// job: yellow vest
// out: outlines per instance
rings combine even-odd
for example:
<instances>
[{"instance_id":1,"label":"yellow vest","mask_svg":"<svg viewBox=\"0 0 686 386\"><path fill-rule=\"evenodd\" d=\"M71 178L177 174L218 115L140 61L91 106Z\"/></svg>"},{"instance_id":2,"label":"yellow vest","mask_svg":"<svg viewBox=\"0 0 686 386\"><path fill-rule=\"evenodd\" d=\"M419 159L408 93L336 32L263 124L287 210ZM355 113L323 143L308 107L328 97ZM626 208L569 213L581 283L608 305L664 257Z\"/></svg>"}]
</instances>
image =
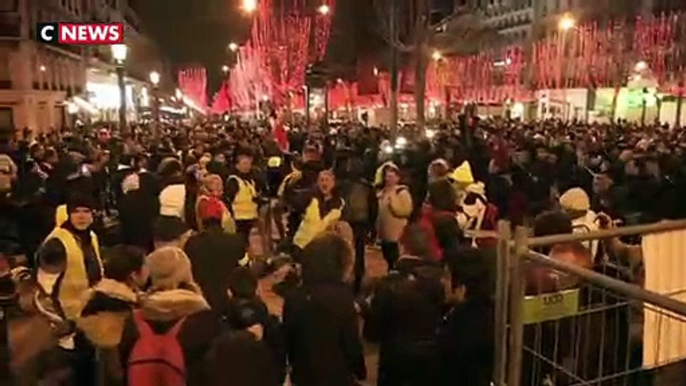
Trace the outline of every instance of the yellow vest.
<instances>
[{"instance_id":1,"label":"yellow vest","mask_svg":"<svg viewBox=\"0 0 686 386\"><path fill-rule=\"evenodd\" d=\"M55 219L56 217L56 227L60 227L67 221L69 217L68 216L67 208L66 204L57 207L56 212Z\"/></svg>"},{"instance_id":2,"label":"yellow vest","mask_svg":"<svg viewBox=\"0 0 686 386\"><path fill-rule=\"evenodd\" d=\"M249 182L232 174L228 180L234 179L238 184L238 190L232 204L233 213L235 220L253 220L258 218L258 205L255 201L255 198L258 197L254 182Z\"/></svg>"},{"instance_id":3,"label":"yellow vest","mask_svg":"<svg viewBox=\"0 0 686 386\"><path fill-rule=\"evenodd\" d=\"M294 237L294 244L303 249L316 237L327 230L327 228L332 227L336 222L340 220L342 213L342 208L332 210L322 219L319 204L319 199L313 198L310 204L307 208L299 228Z\"/></svg>"},{"instance_id":4,"label":"yellow vest","mask_svg":"<svg viewBox=\"0 0 686 386\"><path fill-rule=\"evenodd\" d=\"M66 251L67 259L67 265L58 292L58 299L65 316L69 320L74 320L78 318L88 299L89 282L84 261L84 254L75 236L68 231L62 228L56 228L45 240L58 239L63 245ZM102 271L102 262L100 256L100 250L97 236L91 232L92 242L101 271Z\"/></svg>"}]
</instances>

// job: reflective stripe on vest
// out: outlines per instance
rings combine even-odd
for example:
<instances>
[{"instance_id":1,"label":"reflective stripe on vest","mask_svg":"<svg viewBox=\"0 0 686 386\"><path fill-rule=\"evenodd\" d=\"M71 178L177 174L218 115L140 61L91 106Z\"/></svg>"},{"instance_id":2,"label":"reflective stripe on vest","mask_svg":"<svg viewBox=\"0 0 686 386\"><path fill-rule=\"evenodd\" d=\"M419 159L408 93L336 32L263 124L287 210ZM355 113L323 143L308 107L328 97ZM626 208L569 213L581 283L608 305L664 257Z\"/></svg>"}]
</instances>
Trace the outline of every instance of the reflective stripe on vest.
<instances>
[{"instance_id":1,"label":"reflective stripe on vest","mask_svg":"<svg viewBox=\"0 0 686 386\"><path fill-rule=\"evenodd\" d=\"M228 180L234 179L238 185L238 190L232 204L233 215L236 220L255 220L258 216L258 204L254 201L257 196L257 192L253 181L247 181L237 176L231 175Z\"/></svg>"},{"instance_id":2,"label":"reflective stripe on vest","mask_svg":"<svg viewBox=\"0 0 686 386\"><path fill-rule=\"evenodd\" d=\"M58 292L58 299L65 316L68 320L74 320L79 317L82 310L86 305L89 282L84 259L84 254L75 236L68 231L62 228L56 228L45 240L57 239L61 242L65 249L67 257L67 265ZM96 235L91 232L92 243L101 272L102 272L102 265L98 240Z\"/></svg>"}]
</instances>

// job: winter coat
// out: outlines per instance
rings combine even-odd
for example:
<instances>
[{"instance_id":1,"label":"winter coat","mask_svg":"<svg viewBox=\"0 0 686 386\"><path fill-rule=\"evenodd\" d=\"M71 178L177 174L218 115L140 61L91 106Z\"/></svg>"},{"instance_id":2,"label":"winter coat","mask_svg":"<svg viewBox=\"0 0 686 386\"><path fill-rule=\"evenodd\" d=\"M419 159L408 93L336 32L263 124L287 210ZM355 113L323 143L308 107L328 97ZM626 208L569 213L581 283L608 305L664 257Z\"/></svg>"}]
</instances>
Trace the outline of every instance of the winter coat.
<instances>
[{"instance_id":1,"label":"winter coat","mask_svg":"<svg viewBox=\"0 0 686 386\"><path fill-rule=\"evenodd\" d=\"M494 345L494 327L493 304L489 301L468 301L452 308L445 317L439 333L440 371L440 385L462 385L489 386L493 375Z\"/></svg>"},{"instance_id":2,"label":"winter coat","mask_svg":"<svg viewBox=\"0 0 686 386\"><path fill-rule=\"evenodd\" d=\"M397 242L401 237L413 209L412 198L408 189L406 186L399 186L391 190L382 190L377 194L378 202L377 227L379 237L384 241Z\"/></svg>"},{"instance_id":3,"label":"winter coat","mask_svg":"<svg viewBox=\"0 0 686 386\"><path fill-rule=\"evenodd\" d=\"M357 315L355 311L353 294L344 283L320 283L301 287L297 289L286 298L283 311L283 321L289 362L292 367L291 380L295 386L349 386L354 385L355 380L365 380L366 374L363 347L359 336Z\"/></svg>"},{"instance_id":4,"label":"winter coat","mask_svg":"<svg viewBox=\"0 0 686 386\"><path fill-rule=\"evenodd\" d=\"M398 261L396 269L380 282L375 289L371 304L371 308L365 326L365 337L371 342L380 342L379 373L385 376L407 363L436 357L437 347L435 332L440 324L445 295L441 280L443 273L441 267L415 257L403 256Z\"/></svg>"},{"instance_id":5,"label":"winter coat","mask_svg":"<svg viewBox=\"0 0 686 386\"><path fill-rule=\"evenodd\" d=\"M120 344L126 320L131 317L132 310L137 304L137 294L125 284L109 279L104 279L92 289L89 300L76 323L80 333L84 336L97 352L98 358L97 364L103 385L124 385L124 374L121 359L118 354L118 345Z\"/></svg>"},{"instance_id":6,"label":"winter coat","mask_svg":"<svg viewBox=\"0 0 686 386\"><path fill-rule=\"evenodd\" d=\"M232 269L238 266L238 262L243 259L246 252L246 246L244 240L241 236L228 234L218 228L212 227L191 237L186 243L184 249L191 262L193 277L200 286L205 297L213 310L222 313L226 303L227 295L227 287L226 282Z\"/></svg>"},{"instance_id":7,"label":"winter coat","mask_svg":"<svg viewBox=\"0 0 686 386\"><path fill-rule=\"evenodd\" d=\"M153 331L158 334L163 334L170 330L180 319L186 318L177 337L183 351L188 385L206 385L205 370L205 359L213 341L221 329L221 324L215 313L211 312L209 306L203 297L194 291L183 289L155 292L141 297L140 307L143 317L149 324ZM132 350L140 334L132 317L126 320L119 351L121 362L126 367Z\"/></svg>"}]
</instances>

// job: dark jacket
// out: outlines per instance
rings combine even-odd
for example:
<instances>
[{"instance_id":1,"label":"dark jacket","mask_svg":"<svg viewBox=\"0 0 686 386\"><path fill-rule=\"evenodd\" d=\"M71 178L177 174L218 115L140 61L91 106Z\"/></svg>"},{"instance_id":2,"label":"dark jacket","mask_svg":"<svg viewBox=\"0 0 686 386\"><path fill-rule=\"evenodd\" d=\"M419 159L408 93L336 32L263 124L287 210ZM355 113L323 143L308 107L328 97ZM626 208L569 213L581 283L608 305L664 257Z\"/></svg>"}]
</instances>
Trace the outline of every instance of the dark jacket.
<instances>
[{"instance_id":1,"label":"dark jacket","mask_svg":"<svg viewBox=\"0 0 686 386\"><path fill-rule=\"evenodd\" d=\"M298 386L352 386L356 380L366 379L366 371L363 348L358 332L357 316L355 311L353 294L344 283L322 283L300 287L285 299L283 319L289 362L292 366L292 383Z\"/></svg>"},{"instance_id":2,"label":"dark jacket","mask_svg":"<svg viewBox=\"0 0 686 386\"><path fill-rule=\"evenodd\" d=\"M494 349L494 325L493 306L489 301L478 302L467 301L451 309L445 317L444 321L439 333L440 361L440 385L459 385L488 386L491 381L493 371Z\"/></svg>"},{"instance_id":3,"label":"dark jacket","mask_svg":"<svg viewBox=\"0 0 686 386\"><path fill-rule=\"evenodd\" d=\"M191 237L186 243L184 248L192 264L192 270L194 278L201 288L205 297L213 310L223 314L227 296L227 286L226 282L232 269L238 266L238 262L243 259L246 251L245 243L242 237L225 233L218 227L210 227L204 231Z\"/></svg>"},{"instance_id":4,"label":"dark jacket","mask_svg":"<svg viewBox=\"0 0 686 386\"><path fill-rule=\"evenodd\" d=\"M148 294L141 298L140 306L144 318L156 334L163 334L170 330L181 318L186 318L179 332L178 339L184 355L188 385L206 385L205 361L212 343L221 329L221 324L215 313L211 312L208 305L202 297L195 292L187 290L174 290ZM126 369L130 355L139 336L138 330L133 318L128 318L125 325L119 350L121 362Z\"/></svg>"},{"instance_id":5,"label":"dark jacket","mask_svg":"<svg viewBox=\"0 0 686 386\"><path fill-rule=\"evenodd\" d=\"M231 385L260 386L271 386L282 385L285 379L286 361L285 347L282 327L277 317L270 315L266 305L258 298L249 299L233 298L228 301L227 312L225 316L227 330L220 335L215 341L209 357L210 385L225 385L229 379ZM262 337L258 338L245 328L259 324L262 328Z\"/></svg>"},{"instance_id":6,"label":"dark jacket","mask_svg":"<svg viewBox=\"0 0 686 386\"><path fill-rule=\"evenodd\" d=\"M395 374L412 362L435 363L437 350L436 331L440 324L445 296L441 281L442 269L438 266L415 257L403 256L398 262L397 268L379 283L375 290L368 319L365 325L365 337L371 341L380 343L379 372L380 379L385 378L395 379Z\"/></svg>"}]
</instances>

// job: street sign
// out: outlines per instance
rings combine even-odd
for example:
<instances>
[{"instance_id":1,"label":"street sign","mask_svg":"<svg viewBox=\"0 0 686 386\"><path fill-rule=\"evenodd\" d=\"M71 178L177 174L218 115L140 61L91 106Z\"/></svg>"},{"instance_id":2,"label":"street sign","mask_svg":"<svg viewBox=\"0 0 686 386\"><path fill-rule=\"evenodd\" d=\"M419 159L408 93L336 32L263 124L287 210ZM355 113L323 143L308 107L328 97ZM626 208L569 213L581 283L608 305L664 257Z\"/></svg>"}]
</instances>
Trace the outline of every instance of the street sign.
<instances>
[{"instance_id":1,"label":"street sign","mask_svg":"<svg viewBox=\"0 0 686 386\"><path fill-rule=\"evenodd\" d=\"M525 324L534 324L548 321L561 319L575 315L579 312L579 303L580 291L577 289L569 290L535 296L527 296L524 301L523 319Z\"/></svg>"}]
</instances>

